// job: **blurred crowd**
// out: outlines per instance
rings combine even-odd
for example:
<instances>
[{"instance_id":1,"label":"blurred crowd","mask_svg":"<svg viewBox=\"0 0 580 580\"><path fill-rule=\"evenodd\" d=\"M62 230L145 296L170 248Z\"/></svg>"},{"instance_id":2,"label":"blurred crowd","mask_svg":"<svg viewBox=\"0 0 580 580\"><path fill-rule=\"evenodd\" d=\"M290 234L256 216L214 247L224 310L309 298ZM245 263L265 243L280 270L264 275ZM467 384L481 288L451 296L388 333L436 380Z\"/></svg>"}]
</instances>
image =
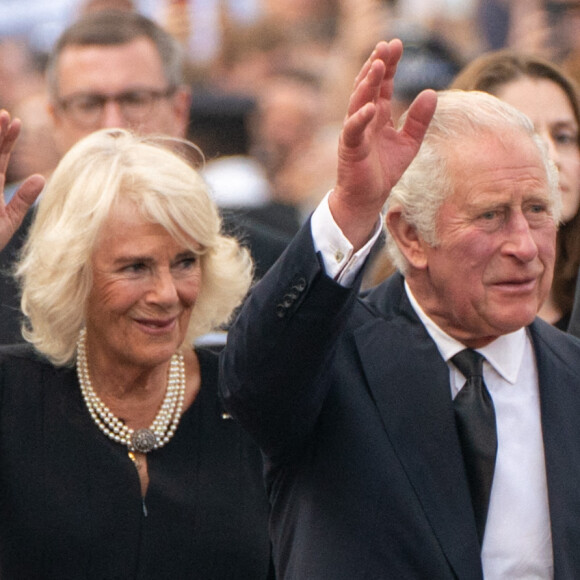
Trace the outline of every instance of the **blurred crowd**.
<instances>
[{"instance_id":1,"label":"blurred crowd","mask_svg":"<svg viewBox=\"0 0 580 580\"><path fill-rule=\"evenodd\" d=\"M186 56L185 77L193 92L188 137L203 150L206 160L206 175L219 205L229 211L251 213L253 219L262 220L291 236L334 181L336 141L356 71L378 39L402 38L406 50L397 74L396 103L402 111L422 88L444 89L463 66L485 51L506 47L541 56L563 66L574 78L580 78L580 2L567 0L289 0L282 2L270 0L141 0L70 0L61 26L88 12L112 8L139 11L158 22L183 44ZM23 120L23 132L10 165L8 181L17 182L33 171L48 175L58 160L46 108L46 90L43 74L51 43L36 37L35 28L7 30L4 24L0 44L0 106Z\"/></svg>"}]
</instances>

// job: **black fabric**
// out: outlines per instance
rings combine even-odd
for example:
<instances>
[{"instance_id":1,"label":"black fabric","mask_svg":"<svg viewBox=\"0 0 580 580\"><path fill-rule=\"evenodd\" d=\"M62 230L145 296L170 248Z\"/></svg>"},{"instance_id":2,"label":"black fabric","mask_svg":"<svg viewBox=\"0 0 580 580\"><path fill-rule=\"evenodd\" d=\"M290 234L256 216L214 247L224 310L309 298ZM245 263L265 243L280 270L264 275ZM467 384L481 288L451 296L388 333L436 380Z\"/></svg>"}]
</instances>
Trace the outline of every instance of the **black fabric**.
<instances>
[{"instance_id":1,"label":"black fabric","mask_svg":"<svg viewBox=\"0 0 580 580\"><path fill-rule=\"evenodd\" d=\"M454 415L449 367L410 303L401 275L397 273L373 290L365 300L356 299L357 287L344 289L324 275L313 247L308 223L260 283L254 286L230 332L221 360L221 385L227 409L248 429L267 455L266 476L271 502L270 527L278 578L286 580L412 579L417 580L482 580L481 551ZM555 580L580 579L580 420L580 341L537 318L527 329L533 346L538 379L546 472ZM277 307L299 282L302 290L280 317Z\"/></svg>"},{"instance_id":2,"label":"black fabric","mask_svg":"<svg viewBox=\"0 0 580 580\"><path fill-rule=\"evenodd\" d=\"M222 210L223 225L224 233L237 238L241 245L249 249L255 266L254 277L257 281L262 278L283 252L293 237L282 231L253 219L249 216L239 214L226 210Z\"/></svg>"},{"instance_id":3,"label":"black fabric","mask_svg":"<svg viewBox=\"0 0 580 580\"><path fill-rule=\"evenodd\" d=\"M222 409L216 391L217 371L216 354L198 349L203 385L194 403L187 409L173 438L166 446L148 454L150 484L146 495L142 500L138 474L125 449L103 435L90 417L82 399L74 368L55 368L23 346L0 348L0 577L4 580L138 580L187 579L257 580L267 578L270 561L266 522L268 508L261 478L262 462L256 447L233 420L222 418Z\"/></svg>"},{"instance_id":4,"label":"black fabric","mask_svg":"<svg viewBox=\"0 0 580 580\"><path fill-rule=\"evenodd\" d=\"M474 509L479 540L483 543L497 451L497 436L495 414L493 403L485 384L482 375L484 357L479 353L471 349L464 349L451 359L453 363L466 378L466 382L455 398L453 403L458 432Z\"/></svg>"},{"instance_id":5,"label":"black fabric","mask_svg":"<svg viewBox=\"0 0 580 580\"><path fill-rule=\"evenodd\" d=\"M572 310L569 321L568 320L567 332L580 339L580 270L579 272L576 281L574 301Z\"/></svg>"},{"instance_id":6,"label":"black fabric","mask_svg":"<svg viewBox=\"0 0 580 580\"><path fill-rule=\"evenodd\" d=\"M13 270L31 224L34 211L30 210L25 217L21 225L8 244L0 253L0 344L9 344L23 342L21 331L21 326L23 319L20 307L20 293L13 275Z\"/></svg>"}]
</instances>

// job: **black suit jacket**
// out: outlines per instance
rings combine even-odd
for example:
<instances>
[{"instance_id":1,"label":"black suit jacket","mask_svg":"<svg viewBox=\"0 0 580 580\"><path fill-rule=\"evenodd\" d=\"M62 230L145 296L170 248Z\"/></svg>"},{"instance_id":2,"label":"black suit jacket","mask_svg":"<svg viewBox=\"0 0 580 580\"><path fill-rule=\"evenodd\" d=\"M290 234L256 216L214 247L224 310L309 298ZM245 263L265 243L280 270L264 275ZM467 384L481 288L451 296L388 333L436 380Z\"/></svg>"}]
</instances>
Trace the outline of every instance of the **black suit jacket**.
<instances>
[{"instance_id":1,"label":"black suit jacket","mask_svg":"<svg viewBox=\"0 0 580 580\"><path fill-rule=\"evenodd\" d=\"M580 338L580 272L579 272L576 280L575 293L573 307L567 329L567 332L575 336Z\"/></svg>"},{"instance_id":2,"label":"black suit jacket","mask_svg":"<svg viewBox=\"0 0 580 580\"><path fill-rule=\"evenodd\" d=\"M476 529L453 416L448 367L410 305L399 274L391 278L361 301L355 289L342 288L325 275L313 250L308 224L267 276L254 289L230 333L222 359L222 392L226 405L258 442L267 457L266 479L272 508L271 529L278 572L281 579L482 579L482 572ZM580 342L538 320L529 327L538 365L556 579L580 579Z\"/></svg>"}]
</instances>

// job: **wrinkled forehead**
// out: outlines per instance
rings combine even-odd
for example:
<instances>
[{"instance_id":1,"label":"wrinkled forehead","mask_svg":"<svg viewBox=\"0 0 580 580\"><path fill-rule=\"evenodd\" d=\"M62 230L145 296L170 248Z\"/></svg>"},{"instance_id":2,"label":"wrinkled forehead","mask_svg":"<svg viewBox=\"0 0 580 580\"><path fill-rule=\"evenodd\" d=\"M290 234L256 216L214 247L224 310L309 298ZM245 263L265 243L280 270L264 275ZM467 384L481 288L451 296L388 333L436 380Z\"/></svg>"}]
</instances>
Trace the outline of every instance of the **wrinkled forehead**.
<instances>
[{"instance_id":1,"label":"wrinkled forehead","mask_svg":"<svg viewBox=\"0 0 580 580\"><path fill-rule=\"evenodd\" d=\"M485 129L471 134L467 134L461 138L445 141L442 147L444 160L450 169L457 173L470 173L495 168L502 168L537 167L542 173L546 174L549 161L547 149L542 139L538 135L519 128L509 127L504 130L496 129Z\"/></svg>"},{"instance_id":2,"label":"wrinkled forehead","mask_svg":"<svg viewBox=\"0 0 580 580\"><path fill-rule=\"evenodd\" d=\"M549 162L542 140L522 130L509 129L502 133L497 131L486 131L480 134L466 136L462 139L451 142L445 145L446 152L445 156L452 180L464 179L468 176L476 179L478 175L497 174L507 178L517 179L524 178L530 173L548 183L547 166Z\"/></svg>"}]
</instances>

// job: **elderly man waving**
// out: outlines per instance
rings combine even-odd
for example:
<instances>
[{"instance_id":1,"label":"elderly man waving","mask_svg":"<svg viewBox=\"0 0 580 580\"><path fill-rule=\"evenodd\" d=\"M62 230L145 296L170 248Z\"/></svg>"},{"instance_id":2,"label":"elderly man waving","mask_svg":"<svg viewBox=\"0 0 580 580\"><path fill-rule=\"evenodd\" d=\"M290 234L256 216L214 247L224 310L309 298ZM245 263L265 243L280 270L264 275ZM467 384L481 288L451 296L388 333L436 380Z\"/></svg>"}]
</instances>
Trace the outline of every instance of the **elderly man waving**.
<instances>
[{"instance_id":1,"label":"elderly man waving","mask_svg":"<svg viewBox=\"0 0 580 580\"><path fill-rule=\"evenodd\" d=\"M258 442L267 458L266 481L272 507L270 530L280 579L381 579L576 578L580 576L580 449L580 342L535 318L552 280L556 229L560 208L555 171L528 118L493 97L477 93L424 91L415 101L397 131L389 113L393 79L403 46L396 40L378 44L356 80L340 140L337 183L278 263L253 290L231 332L222 359L222 391L229 409ZM381 208L387 203L388 250L400 270L361 300L357 292L366 255L378 234Z\"/></svg>"}]
</instances>

